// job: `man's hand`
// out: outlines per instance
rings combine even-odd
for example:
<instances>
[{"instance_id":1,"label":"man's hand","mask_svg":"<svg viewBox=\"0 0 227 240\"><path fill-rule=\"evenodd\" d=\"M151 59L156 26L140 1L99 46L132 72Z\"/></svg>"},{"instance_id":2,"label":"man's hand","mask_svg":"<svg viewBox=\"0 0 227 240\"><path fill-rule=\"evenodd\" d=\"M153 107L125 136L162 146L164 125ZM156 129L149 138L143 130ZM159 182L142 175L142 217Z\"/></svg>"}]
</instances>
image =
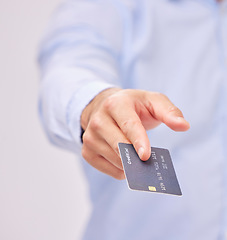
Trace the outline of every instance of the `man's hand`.
<instances>
[{"instance_id":1,"label":"man's hand","mask_svg":"<svg viewBox=\"0 0 227 240\"><path fill-rule=\"evenodd\" d=\"M117 179L123 179L125 178L121 161L118 149L118 142L131 143L133 144L140 158L145 161L150 158L151 150L150 145L146 130L152 129L156 127L161 123L165 123L167 126L176 131L185 131L189 129L189 124L183 117L182 113L165 95L158 93L139 90L124 90L115 88L111 88L103 91L92 100L84 110L81 116L81 125L85 132L83 136L83 142L82 155L87 162L94 167L102 172L107 174Z\"/></svg>"}]
</instances>

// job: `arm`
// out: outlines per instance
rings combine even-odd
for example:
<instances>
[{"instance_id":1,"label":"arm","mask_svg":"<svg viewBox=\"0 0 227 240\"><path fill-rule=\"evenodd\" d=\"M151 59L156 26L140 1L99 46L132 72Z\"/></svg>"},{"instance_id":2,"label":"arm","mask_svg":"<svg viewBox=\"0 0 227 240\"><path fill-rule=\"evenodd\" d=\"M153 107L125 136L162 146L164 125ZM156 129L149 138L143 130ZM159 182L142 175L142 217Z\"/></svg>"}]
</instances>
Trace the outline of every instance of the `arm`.
<instances>
[{"instance_id":1,"label":"arm","mask_svg":"<svg viewBox=\"0 0 227 240\"><path fill-rule=\"evenodd\" d=\"M80 132L80 116L82 111L89 102L100 92L107 88L119 86L120 72L120 56L122 45L122 22L118 12L114 6L109 1L105 0L90 1L84 0L71 0L62 5L54 15L47 33L41 45L39 60L42 76L40 91L39 106L40 117L46 132L51 142L61 147L75 152L80 153L81 149Z\"/></svg>"},{"instance_id":2,"label":"arm","mask_svg":"<svg viewBox=\"0 0 227 240\"><path fill-rule=\"evenodd\" d=\"M60 9L55 18L49 34L44 42L40 57L40 61L43 75L41 87L40 108L41 117L46 131L51 141L57 145L76 152L82 151L83 156L92 166L105 173L118 179L124 178L122 167L117 146L117 142L129 142L133 144L142 160L148 159L150 155L150 144L145 130L154 128L163 122L174 130L183 131L188 129L189 125L182 117L181 111L172 104L167 97L161 94L137 90L124 90L120 88L119 80L121 79L120 66L123 41L123 24L117 12L108 0L83 1L70 1ZM80 125L85 130L83 147L80 142Z\"/></svg>"}]
</instances>

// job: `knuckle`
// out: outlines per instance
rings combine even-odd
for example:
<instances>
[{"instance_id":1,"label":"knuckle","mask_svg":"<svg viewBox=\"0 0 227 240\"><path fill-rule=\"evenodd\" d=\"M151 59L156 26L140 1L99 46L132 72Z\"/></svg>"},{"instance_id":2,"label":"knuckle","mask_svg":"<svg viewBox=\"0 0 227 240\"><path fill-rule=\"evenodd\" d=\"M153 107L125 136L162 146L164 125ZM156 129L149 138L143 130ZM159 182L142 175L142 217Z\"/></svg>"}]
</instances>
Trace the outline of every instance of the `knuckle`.
<instances>
[{"instance_id":1,"label":"knuckle","mask_svg":"<svg viewBox=\"0 0 227 240\"><path fill-rule=\"evenodd\" d=\"M110 96L112 97L108 97L103 104L104 109L108 112L112 111L112 109L114 109L117 103L116 98L117 97Z\"/></svg>"},{"instance_id":2,"label":"knuckle","mask_svg":"<svg viewBox=\"0 0 227 240\"><path fill-rule=\"evenodd\" d=\"M122 129L125 134L128 135L128 134L132 128L140 124L141 123L137 120L133 119L129 119L125 120L122 124Z\"/></svg>"},{"instance_id":3,"label":"knuckle","mask_svg":"<svg viewBox=\"0 0 227 240\"><path fill-rule=\"evenodd\" d=\"M93 142L92 139L91 135L87 132L85 132L83 136L83 144L85 145L89 145Z\"/></svg>"},{"instance_id":4,"label":"knuckle","mask_svg":"<svg viewBox=\"0 0 227 240\"><path fill-rule=\"evenodd\" d=\"M180 109L175 106L170 106L168 110L169 113L173 113L178 115L179 116L183 116L183 115Z\"/></svg>"},{"instance_id":5,"label":"knuckle","mask_svg":"<svg viewBox=\"0 0 227 240\"><path fill-rule=\"evenodd\" d=\"M92 130L99 130L100 129L102 125L102 121L100 117L97 115L95 115L95 117L94 115L90 121L90 124L89 124Z\"/></svg>"}]
</instances>

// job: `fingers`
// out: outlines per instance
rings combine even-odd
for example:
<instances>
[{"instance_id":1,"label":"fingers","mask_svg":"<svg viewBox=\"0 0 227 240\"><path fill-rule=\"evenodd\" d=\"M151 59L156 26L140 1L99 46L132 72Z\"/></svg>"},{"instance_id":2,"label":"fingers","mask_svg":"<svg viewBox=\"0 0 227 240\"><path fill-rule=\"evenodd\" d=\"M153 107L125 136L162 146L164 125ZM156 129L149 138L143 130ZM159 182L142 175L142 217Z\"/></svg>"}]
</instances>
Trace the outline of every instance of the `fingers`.
<instances>
[{"instance_id":1,"label":"fingers","mask_svg":"<svg viewBox=\"0 0 227 240\"><path fill-rule=\"evenodd\" d=\"M147 160L150 156L151 153L150 144L146 131L141 121L138 116L135 112L134 110L129 108L127 111L122 111L120 112L120 110L117 111L112 113L113 118L115 119L118 125L126 137L134 146L139 156L142 160ZM120 113L116 114L116 112Z\"/></svg>"},{"instance_id":2,"label":"fingers","mask_svg":"<svg viewBox=\"0 0 227 240\"><path fill-rule=\"evenodd\" d=\"M190 125L183 117L182 112L163 94L137 90L121 90L108 97L103 101L98 102L98 104L90 105L90 108L93 109L92 113L86 114L89 116L83 138L83 142L82 155L91 165L100 171L109 175L117 179L121 179L125 178L122 165L119 154L118 145L119 142L129 143L133 144L141 160L145 160L149 159L151 152L150 143L147 135L146 130L151 129L157 126L162 122L175 131L185 131L189 129Z\"/></svg>"},{"instance_id":3,"label":"fingers","mask_svg":"<svg viewBox=\"0 0 227 240\"><path fill-rule=\"evenodd\" d=\"M128 101L127 97L124 101L124 98L119 98L120 102L115 98L109 98L105 105L105 108L108 113L116 123L122 132L126 139L133 144L141 160L145 160L149 159L151 152L150 143L144 127L138 115L135 110L132 103L132 99L128 99L131 101ZM120 139L118 137L118 143ZM134 101L136 100L135 98Z\"/></svg>"},{"instance_id":4,"label":"fingers","mask_svg":"<svg viewBox=\"0 0 227 240\"><path fill-rule=\"evenodd\" d=\"M134 146L141 160L147 160L150 156L151 152L150 143L145 128L150 129L155 127L162 122L164 123L172 129L176 131L186 131L190 127L188 122L184 119L182 113L166 96L162 94L149 92L145 91L136 91L131 90L127 91L128 97L125 96L118 92L114 97L110 97L105 104L105 108L108 113L114 120L117 124L125 136Z\"/></svg>"},{"instance_id":5,"label":"fingers","mask_svg":"<svg viewBox=\"0 0 227 240\"><path fill-rule=\"evenodd\" d=\"M83 139L84 143L83 147L90 151L92 151L96 153L101 156L112 164L116 167L122 170L123 170L123 168L121 160L118 154L113 149L103 138L99 137L97 133L96 134L95 136L92 136L91 132L86 132L84 135Z\"/></svg>"},{"instance_id":6,"label":"fingers","mask_svg":"<svg viewBox=\"0 0 227 240\"><path fill-rule=\"evenodd\" d=\"M113 119L109 114L99 113L94 115L89 124L89 127L90 133L95 133L94 140L94 141L98 139L97 138L101 139L112 148L113 151L120 157L119 151L118 148L118 143L121 142L130 143L122 131Z\"/></svg>"},{"instance_id":7,"label":"fingers","mask_svg":"<svg viewBox=\"0 0 227 240\"><path fill-rule=\"evenodd\" d=\"M94 115L89 124L87 129L84 134L83 139L84 145L86 146L87 145L89 149L95 152L103 157L109 161L114 165L120 169L123 170L122 162L121 161L119 152L118 145L119 142L130 143L116 123L109 115L101 114L100 115L99 113Z\"/></svg>"},{"instance_id":8,"label":"fingers","mask_svg":"<svg viewBox=\"0 0 227 240\"><path fill-rule=\"evenodd\" d=\"M125 178L124 171L115 166L111 163L101 156L96 154L96 153L85 146L83 146L82 151L82 155L87 162L92 166L98 170L119 180L121 180Z\"/></svg>"}]
</instances>

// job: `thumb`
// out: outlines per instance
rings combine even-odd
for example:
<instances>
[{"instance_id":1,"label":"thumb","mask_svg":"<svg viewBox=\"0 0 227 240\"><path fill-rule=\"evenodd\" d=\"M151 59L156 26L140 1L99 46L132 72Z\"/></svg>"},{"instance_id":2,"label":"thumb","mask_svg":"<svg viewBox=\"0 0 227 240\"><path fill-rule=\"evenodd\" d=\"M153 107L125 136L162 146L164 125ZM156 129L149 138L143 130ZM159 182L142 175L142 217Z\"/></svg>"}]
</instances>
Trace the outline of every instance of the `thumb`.
<instances>
[{"instance_id":1,"label":"thumb","mask_svg":"<svg viewBox=\"0 0 227 240\"><path fill-rule=\"evenodd\" d=\"M175 131L186 131L190 128L190 124L184 118L183 114L180 109L175 106L169 99L168 97L164 95L159 93L152 94L152 95L150 104L151 108L150 110L153 117L157 120L162 122L168 126L170 128Z\"/></svg>"}]
</instances>

